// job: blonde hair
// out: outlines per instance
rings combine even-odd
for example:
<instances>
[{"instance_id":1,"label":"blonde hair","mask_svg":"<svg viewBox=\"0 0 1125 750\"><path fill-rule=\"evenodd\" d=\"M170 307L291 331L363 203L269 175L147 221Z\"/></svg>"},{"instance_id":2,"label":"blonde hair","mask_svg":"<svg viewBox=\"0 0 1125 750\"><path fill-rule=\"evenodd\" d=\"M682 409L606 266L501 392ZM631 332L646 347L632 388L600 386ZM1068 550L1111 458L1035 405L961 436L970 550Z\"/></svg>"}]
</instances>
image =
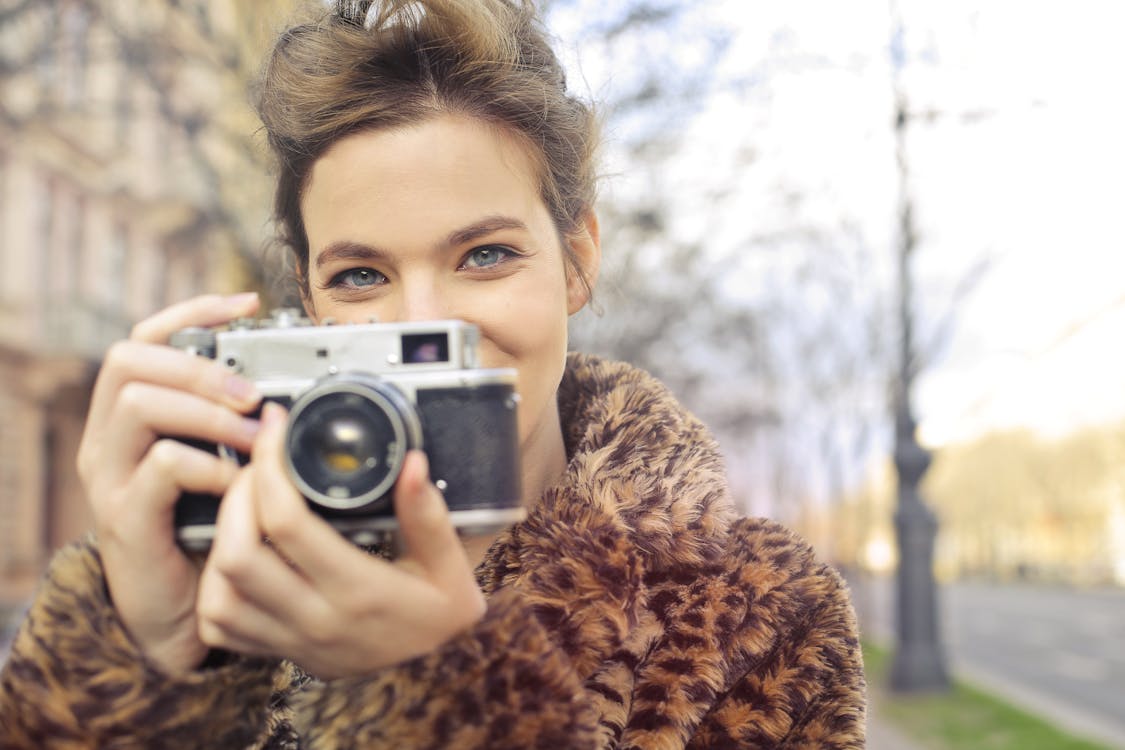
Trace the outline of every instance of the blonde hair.
<instances>
[{"instance_id":1,"label":"blonde hair","mask_svg":"<svg viewBox=\"0 0 1125 750\"><path fill-rule=\"evenodd\" d=\"M341 0L319 19L291 27L278 38L260 81L258 109L279 167L274 206L279 239L292 253L302 293L307 295L309 247L300 212L300 198L313 164L335 141L355 132L403 127L447 113L468 115L509 132L525 143L538 169L539 192L562 238L579 231L596 194L595 155L599 130L593 108L568 92L564 73L532 4L526 0L380 0L362 2ZM576 261L564 241L568 272L577 272Z\"/></svg>"}]
</instances>

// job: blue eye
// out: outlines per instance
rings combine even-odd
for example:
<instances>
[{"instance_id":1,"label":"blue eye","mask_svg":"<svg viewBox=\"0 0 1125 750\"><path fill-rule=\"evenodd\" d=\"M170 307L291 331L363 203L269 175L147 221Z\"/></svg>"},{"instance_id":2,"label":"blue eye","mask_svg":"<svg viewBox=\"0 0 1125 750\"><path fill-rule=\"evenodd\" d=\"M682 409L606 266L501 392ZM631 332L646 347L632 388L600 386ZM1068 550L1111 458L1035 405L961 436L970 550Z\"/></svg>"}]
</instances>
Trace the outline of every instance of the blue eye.
<instances>
[{"instance_id":1,"label":"blue eye","mask_svg":"<svg viewBox=\"0 0 1125 750\"><path fill-rule=\"evenodd\" d=\"M516 255L511 249L497 245L488 245L476 248L469 252L462 263L463 267L475 269L486 269L497 265Z\"/></svg>"},{"instance_id":2,"label":"blue eye","mask_svg":"<svg viewBox=\"0 0 1125 750\"><path fill-rule=\"evenodd\" d=\"M369 268L353 268L336 275L330 282L330 286L337 287L363 288L386 283L387 279L382 273Z\"/></svg>"}]
</instances>

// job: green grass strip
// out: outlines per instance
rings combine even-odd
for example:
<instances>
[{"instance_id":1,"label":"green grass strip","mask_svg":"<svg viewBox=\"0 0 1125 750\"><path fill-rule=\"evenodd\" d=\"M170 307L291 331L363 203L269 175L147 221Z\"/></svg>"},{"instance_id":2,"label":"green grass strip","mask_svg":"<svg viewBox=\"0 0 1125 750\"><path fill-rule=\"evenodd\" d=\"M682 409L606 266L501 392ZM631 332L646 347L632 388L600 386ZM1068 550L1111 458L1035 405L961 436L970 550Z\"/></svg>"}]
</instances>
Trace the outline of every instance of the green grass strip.
<instances>
[{"instance_id":1,"label":"green grass strip","mask_svg":"<svg viewBox=\"0 0 1125 750\"><path fill-rule=\"evenodd\" d=\"M880 716L893 725L904 735L933 750L1109 750L1107 746L1073 736L985 692L955 680L949 692L906 695L890 693L888 687L890 656L887 650L865 643L863 649L870 693L873 701L878 703Z\"/></svg>"}]
</instances>

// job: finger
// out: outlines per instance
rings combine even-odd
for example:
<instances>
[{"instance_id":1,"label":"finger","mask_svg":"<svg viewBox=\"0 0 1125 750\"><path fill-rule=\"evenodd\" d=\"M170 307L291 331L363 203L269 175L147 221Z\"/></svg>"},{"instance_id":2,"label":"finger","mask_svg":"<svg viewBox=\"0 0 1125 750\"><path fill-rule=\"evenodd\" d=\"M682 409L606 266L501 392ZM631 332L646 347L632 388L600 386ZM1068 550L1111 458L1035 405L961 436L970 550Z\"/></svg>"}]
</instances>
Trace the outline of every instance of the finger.
<instances>
[{"instance_id":1,"label":"finger","mask_svg":"<svg viewBox=\"0 0 1125 750\"><path fill-rule=\"evenodd\" d=\"M237 318L250 316L257 312L260 302L256 292L231 295L202 295L171 306L160 311L134 326L130 338L136 341L161 344L166 343L171 334L181 329L194 326L207 327L223 324Z\"/></svg>"},{"instance_id":2,"label":"finger","mask_svg":"<svg viewBox=\"0 0 1125 750\"><path fill-rule=\"evenodd\" d=\"M270 648L255 638L245 638L216 626L210 625L201 619L197 623L197 635L202 643L209 648L255 657L276 658L283 656L283 651Z\"/></svg>"},{"instance_id":3,"label":"finger","mask_svg":"<svg viewBox=\"0 0 1125 750\"><path fill-rule=\"evenodd\" d=\"M233 597L257 607L259 611L283 622L317 622L328 610L327 604L321 594L287 561L262 539L262 530L252 496L254 485L252 472L260 470L252 464L241 471L227 492L219 509L215 537L207 563L208 575L222 580L211 580L213 588L200 595L214 621L230 633L238 632L241 626L238 622L225 623L223 598Z\"/></svg>"},{"instance_id":4,"label":"finger","mask_svg":"<svg viewBox=\"0 0 1125 750\"><path fill-rule=\"evenodd\" d=\"M174 545L173 520L175 505L184 490L222 495L238 471L236 465L173 440L161 440L154 444L138 467L125 491L97 498L92 504L99 536L104 541L111 538L118 544L134 548L158 549Z\"/></svg>"},{"instance_id":5,"label":"finger","mask_svg":"<svg viewBox=\"0 0 1125 750\"><path fill-rule=\"evenodd\" d=\"M251 601L241 595L236 587L219 572L209 561L201 576L195 611L197 632L200 639L206 645L252 655L270 655L290 652L297 639L292 631L284 623L258 607Z\"/></svg>"},{"instance_id":6,"label":"finger","mask_svg":"<svg viewBox=\"0 0 1125 750\"><path fill-rule=\"evenodd\" d=\"M335 629L307 630L305 610L295 606L302 601L292 592L288 595L290 612L279 614L252 596L247 595L231 582L214 573L208 576L205 569L196 610L198 634L201 641L212 647L224 648L250 654L291 655L312 643L330 644L344 634Z\"/></svg>"},{"instance_id":7,"label":"finger","mask_svg":"<svg viewBox=\"0 0 1125 750\"><path fill-rule=\"evenodd\" d=\"M183 492L197 492L222 496L237 475L238 465L173 439L163 439L154 443L138 466L130 486L127 500L132 508L147 507L170 515L172 506ZM143 507L134 500L142 497L148 500Z\"/></svg>"},{"instance_id":8,"label":"finger","mask_svg":"<svg viewBox=\"0 0 1125 750\"><path fill-rule=\"evenodd\" d=\"M323 598L307 580L271 546L263 540L263 530L257 518L253 497L254 483L252 473L259 469L252 464L241 472L222 500L216 526L216 534L207 565L231 584L242 597L272 615L284 619L291 618L294 608L317 615L327 608Z\"/></svg>"},{"instance_id":9,"label":"finger","mask_svg":"<svg viewBox=\"0 0 1125 750\"><path fill-rule=\"evenodd\" d=\"M225 573L236 571L243 567L250 567L257 555L265 550L263 535L255 517L250 493L252 481L250 466L238 471L223 497L216 520L216 530L208 565L217 567Z\"/></svg>"},{"instance_id":10,"label":"finger","mask_svg":"<svg viewBox=\"0 0 1125 750\"><path fill-rule=\"evenodd\" d=\"M406 549L406 557L421 566L430 580L445 585L463 585L467 579L474 580L471 567L464 549L451 522L447 506L441 494L428 479L428 459L422 451L413 450L408 453L396 486L394 497L396 515Z\"/></svg>"},{"instance_id":11,"label":"finger","mask_svg":"<svg viewBox=\"0 0 1125 750\"><path fill-rule=\"evenodd\" d=\"M98 458L103 464L102 469L124 473L130 471L158 437L181 437L228 445L243 452L249 451L259 428L257 421L195 395L135 381L124 388L105 427L98 436L101 447Z\"/></svg>"},{"instance_id":12,"label":"finger","mask_svg":"<svg viewBox=\"0 0 1125 750\"><path fill-rule=\"evenodd\" d=\"M261 397L253 383L227 369L219 363L170 348L131 341L121 341L110 347L95 386L88 418L88 429L96 432L105 421L116 403L122 389L132 382L142 382L191 393L242 412L247 412L257 405Z\"/></svg>"},{"instance_id":13,"label":"finger","mask_svg":"<svg viewBox=\"0 0 1125 750\"><path fill-rule=\"evenodd\" d=\"M311 511L307 503L290 482L282 462L284 452L285 410L276 404L268 402L263 409L261 430L253 448L251 464L254 469L256 514L262 528L274 546L330 601L342 601L354 595L356 587L371 570L373 564L380 564L391 579L403 576L390 565L367 554L353 545L321 517Z\"/></svg>"}]
</instances>

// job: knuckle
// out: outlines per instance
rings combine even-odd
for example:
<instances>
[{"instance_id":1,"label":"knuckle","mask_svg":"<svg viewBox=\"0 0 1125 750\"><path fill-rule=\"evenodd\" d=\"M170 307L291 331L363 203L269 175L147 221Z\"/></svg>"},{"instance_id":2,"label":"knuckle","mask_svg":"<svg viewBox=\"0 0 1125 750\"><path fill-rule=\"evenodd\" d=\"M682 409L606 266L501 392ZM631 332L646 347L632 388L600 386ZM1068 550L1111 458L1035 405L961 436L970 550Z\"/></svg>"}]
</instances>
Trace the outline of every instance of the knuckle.
<instances>
[{"instance_id":1,"label":"knuckle","mask_svg":"<svg viewBox=\"0 0 1125 750\"><path fill-rule=\"evenodd\" d=\"M217 628L229 627L236 602L232 587L219 575L212 574L210 585L204 593L200 595L196 608L197 622Z\"/></svg>"},{"instance_id":2,"label":"knuckle","mask_svg":"<svg viewBox=\"0 0 1125 750\"><path fill-rule=\"evenodd\" d=\"M118 369L124 364L130 361L135 348L135 342L130 339L114 341L108 348L105 354L103 362L103 371Z\"/></svg>"},{"instance_id":3,"label":"knuckle","mask_svg":"<svg viewBox=\"0 0 1125 750\"><path fill-rule=\"evenodd\" d=\"M143 412L148 402L147 386L135 381L130 381L121 387L118 396L117 403L118 407L123 413L135 416Z\"/></svg>"},{"instance_id":4,"label":"knuckle","mask_svg":"<svg viewBox=\"0 0 1125 750\"><path fill-rule=\"evenodd\" d=\"M170 475L174 473L182 460L181 444L171 439L165 438L157 441L150 448L148 454L148 460L152 461L158 471L164 475Z\"/></svg>"},{"instance_id":5,"label":"knuckle","mask_svg":"<svg viewBox=\"0 0 1125 750\"><path fill-rule=\"evenodd\" d=\"M210 563L223 578L234 581L245 575L252 567L250 554L239 546L218 544L214 547L211 553L211 559Z\"/></svg>"},{"instance_id":6,"label":"knuckle","mask_svg":"<svg viewBox=\"0 0 1125 750\"><path fill-rule=\"evenodd\" d=\"M129 340L146 340L148 335L152 328L152 323L147 319L137 323L130 329Z\"/></svg>"},{"instance_id":7,"label":"knuckle","mask_svg":"<svg viewBox=\"0 0 1125 750\"><path fill-rule=\"evenodd\" d=\"M196 610L196 627L200 640L209 645L216 646L224 644L226 640L226 634L230 627L229 618L225 611L209 603L200 602Z\"/></svg>"},{"instance_id":8,"label":"knuckle","mask_svg":"<svg viewBox=\"0 0 1125 750\"><path fill-rule=\"evenodd\" d=\"M211 595L206 597L200 597L196 607L196 613L198 622L201 628L205 626L212 626L215 622L216 617L221 616L221 612L214 603L215 596Z\"/></svg>"},{"instance_id":9,"label":"knuckle","mask_svg":"<svg viewBox=\"0 0 1125 750\"><path fill-rule=\"evenodd\" d=\"M197 634L200 640L206 645L214 647L222 645L223 641L222 631L212 622L199 615L197 625Z\"/></svg>"}]
</instances>

